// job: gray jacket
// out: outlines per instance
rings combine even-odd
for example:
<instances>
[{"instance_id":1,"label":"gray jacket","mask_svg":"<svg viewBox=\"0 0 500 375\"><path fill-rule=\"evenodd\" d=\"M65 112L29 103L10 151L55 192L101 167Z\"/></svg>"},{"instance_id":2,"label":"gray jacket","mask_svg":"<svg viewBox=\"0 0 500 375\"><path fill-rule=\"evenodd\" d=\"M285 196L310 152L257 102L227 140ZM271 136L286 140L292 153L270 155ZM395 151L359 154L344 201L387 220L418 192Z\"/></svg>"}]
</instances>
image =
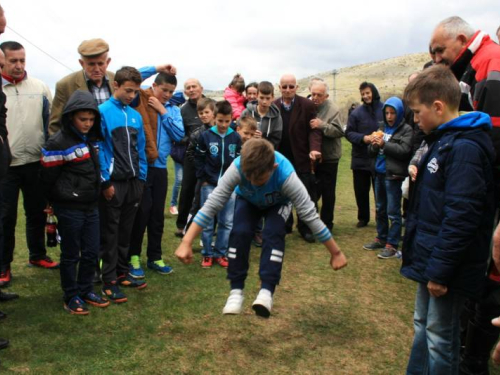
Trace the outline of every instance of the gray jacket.
<instances>
[{"instance_id":1,"label":"gray jacket","mask_svg":"<svg viewBox=\"0 0 500 375\"><path fill-rule=\"evenodd\" d=\"M318 112L317 117L322 120L320 127L323 134L323 138L321 150L322 154L322 161L326 163L338 163L342 153L341 138L345 135L341 125L339 109L331 100L325 100L325 102L318 106Z\"/></svg>"},{"instance_id":2,"label":"gray jacket","mask_svg":"<svg viewBox=\"0 0 500 375\"><path fill-rule=\"evenodd\" d=\"M276 150L279 146L282 136L283 125L281 116L278 107L273 103L269 108L268 112L262 119L257 110L257 104L248 104L246 109L241 113L241 118L249 117L253 117L257 121L258 125L258 129L262 132L262 137L266 139L271 142Z\"/></svg>"}]
</instances>

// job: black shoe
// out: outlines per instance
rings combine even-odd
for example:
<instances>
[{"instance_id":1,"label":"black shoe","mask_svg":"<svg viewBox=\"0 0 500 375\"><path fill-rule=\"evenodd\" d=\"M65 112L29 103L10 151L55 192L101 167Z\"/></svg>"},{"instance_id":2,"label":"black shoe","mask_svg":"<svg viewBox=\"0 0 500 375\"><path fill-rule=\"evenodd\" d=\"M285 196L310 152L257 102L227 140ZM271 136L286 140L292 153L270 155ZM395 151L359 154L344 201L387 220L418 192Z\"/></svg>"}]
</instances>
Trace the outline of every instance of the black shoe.
<instances>
[{"instance_id":1,"label":"black shoe","mask_svg":"<svg viewBox=\"0 0 500 375\"><path fill-rule=\"evenodd\" d=\"M6 314L1 311L0 312L0 320L2 320L6 318L7 316L7 314Z\"/></svg>"},{"instance_id":2,"label":"black shoe","mask_svg":"<svg viewBox=\"0 0 500 375\"><path fill-rule=\"evenodd\" d=\"M1 338L0 339L0 349L4 349L8 347L9 345L9 341L5 339Z\"/></svg>"},{"instance_id":3,"label":"black shoe","mask_svg":"<svg viewBox=\"0 0 500 375\"><path fill-rule=\"evenodd\" d=\"M302 235L301 235L304 240L309 243L314 243L315 241L314 235L311 233L306 233Z\"/></svg>"},{"instance_id":4,"label":"black shoe","mask_svg":"<svg viewBox=\"0 0 500 375\"><path fill-rule=\"evenodd\" d=\"M184 235L183 230L184 229L178 229L174 232L174 236L179 238L183 238Z\"/></svg>"},{"instance_id":5,"label":"black shoe","mask_svg":"<svg viewBox=\"0 0 500 375\"><path fill-rule=\"evenodd\" d=\"M358 223L356 225L357 229L358 228L366 227L368 223L369 222L364 221L358 221Z\"/></svg>"},{"instance_id":6,"label":"black shoe","mask_svg":"<svg viewBox=\"0 0 500 375\"><path fill-rule=\"evenodd\" d=\"M0 302L4 302L12 300L19 298L19 295L14 293L2 292L0 290Z\"/></svg>"}]
</instances>

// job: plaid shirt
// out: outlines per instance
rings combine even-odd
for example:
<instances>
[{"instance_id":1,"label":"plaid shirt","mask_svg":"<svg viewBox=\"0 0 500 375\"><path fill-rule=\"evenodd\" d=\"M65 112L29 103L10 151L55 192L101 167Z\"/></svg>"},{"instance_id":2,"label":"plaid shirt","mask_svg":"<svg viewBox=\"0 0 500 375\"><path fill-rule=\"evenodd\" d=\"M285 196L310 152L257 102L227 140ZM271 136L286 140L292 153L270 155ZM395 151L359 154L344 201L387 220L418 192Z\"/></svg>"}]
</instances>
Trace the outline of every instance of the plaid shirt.
<instances>
[{"instance_id":1,"label":"plaid shirt","mask_svg":"<svg viewBox=\"0 0 500 375\"><path fill-rule=\"evenodd\" d=\"M104 75L102 85L99 87L91 80L86 76L85 71L84 73L87 84L89 90L93 96L97 104L98 105L99 105L107 101L111 96L111 92L109 88L108 77Z\"/></svg>"}]
</instances>

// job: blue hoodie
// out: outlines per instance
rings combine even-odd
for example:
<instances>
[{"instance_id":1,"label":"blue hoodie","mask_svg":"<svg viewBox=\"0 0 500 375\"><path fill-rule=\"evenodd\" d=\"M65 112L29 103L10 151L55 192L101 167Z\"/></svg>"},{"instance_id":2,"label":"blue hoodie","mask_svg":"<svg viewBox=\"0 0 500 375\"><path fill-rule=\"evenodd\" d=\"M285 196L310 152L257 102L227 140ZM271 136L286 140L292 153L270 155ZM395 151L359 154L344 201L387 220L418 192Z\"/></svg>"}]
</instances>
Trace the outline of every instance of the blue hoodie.
<instances>
[{"instance_id":1,"label":"blue hoodie","mask_svg":"<svg viewBox=\"0 0 500 375\"><path fill-rule=\"evenodd\" d=\"M410 203L403 246L403 263L401 271L403 276L424 284L431 281L447 286L449 290L470 297L477 297L483 286L490 252L490 244L494 213L494 188L492 167L495 154L491 140L487 132L492 127L489 115L479 112L471 112L458 117L442 125L425 137L429 149L420 162L413 195Z\"/></svg>"}]
</instances>

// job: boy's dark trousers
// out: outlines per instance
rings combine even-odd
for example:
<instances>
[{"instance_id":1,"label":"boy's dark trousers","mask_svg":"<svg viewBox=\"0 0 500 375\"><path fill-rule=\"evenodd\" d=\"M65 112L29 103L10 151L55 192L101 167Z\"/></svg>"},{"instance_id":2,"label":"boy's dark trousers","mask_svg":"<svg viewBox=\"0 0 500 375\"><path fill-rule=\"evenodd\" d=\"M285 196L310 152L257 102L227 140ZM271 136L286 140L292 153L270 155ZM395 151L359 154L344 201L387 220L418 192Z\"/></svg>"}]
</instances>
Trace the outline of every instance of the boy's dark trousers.
<instances>
[{"instance_id":1,"label":"boy's dark trousers","mask_svg":"<svg viewBox=\"0 0 500 375\"><path fill-rule=\"evenodd\" d=\"M103 262L102 269L102 279L104 283L108 283L116 281L118 275L128 274L128 254L132 229L136 213L139 206L142 195L144 182L135 178L127 181L112 181L115 190L115 194L111 200L107 201L102 194L99 202L100 224L101 231L100 258Z\"/></svg>"},{"instance_id":2,"label":"boy's dark trousers","mask_svg":"<svg viewBox=\"0 0 500 375\"><path fill-rule=\"evenodd\" d=\"M55 203L54 210L58 220L58 230L61 237L61 259L60 264L61 284L64 294L64 299L66 303L72 298L76 296L84 297L88 293L93 291L93 279L99 252L99 240L100 236L99 219L99 215L97 207L87 211L63 208L58 207Z\"/></svg>"},{"instance_id":3,"label":"boy's dark trousers","mask_svg":"<svg viewBox=\"0 0 500 375\"><path fill-rule=\"evenodd\" d=\"M187 157L184 159L183 172L183 177L179 199L178 210L178 214L177 218L176 223L177 228L183 229L187 223L188 217L192 204L195 194L195 189L197 180L196 176L196 172L194 162L190 161Z\"/></svg>"},{"instance_id":4,"label":"boy's dark trousers","mask_svg":"<svg viewBox=\"0 0 500 375\"><path fill-rule=\"evenodd\" d=\"M330 231L333 229L334 221L334 212L336 197L336 187L338 168L338 163L319 163L316 170L317 188L317 199L322 199L320 217Z\"/></svg>"},{"instance_id":5,"label":"boy's dark trousers","mask_svg":"<svg viewBox=\"0 0 500 375\"><path fill-rule=\"evenodd\" d=\"M149 261L156 261L162 259L161 243L164 225L164 211L166 198L168 187L168 173L166 168L162 168L148 167L147 181L142 195L142 199L135 217L130 244L129 258L135 255L140 256L142 248L142 244L146 227L148 236L147 257Z\"/></svg>"},{"instance_id":6,"label":"boy's dark trousers","mask_svg":"<svg viewBox=\"0 0 500 375\"><path fill-rule=\"evenodd\" d=\"M227 278L230 280L232 289L243 289L249 266L249 256L251 244L258 221L263 217L265 224L262 232L263 242L260 263L259 273L263 288L265 288L273 292L275 286L279 284L280 279L285 248L285 237L286 233L285 226L286 221L291 213L292 204L276 205L264 210L261 210L244 199L237 196L235 204L235 210L233 226L229 241L228 259L229 261L228 274Z\"/></svg>"},{"instance_id":7,"label":"boy's dark trousers","mask_svg":"<svg viewBox=\"0 0 500 375\"><path fill-rule=\"evenodd\" d=\"M358 209L358 221L368 223L370 220L370 186L374 189L374 177L371 171L363 170L353 170L353 180L355 196Z\"/></svg>"},{"instance_id":8,"label":"boy's dark trousers","mask_svg":"<svg viewBox=\"0 0 500 375\"><path fill-rule=\"evenodd\" d=\"M45 233L46 215L44 212L46 205L46 201L40 188L39 178L40 162L37 162L9 168L7 174L2 181L1 185L2 193L2 209L4 237L4 244L1 268L5 270L10 268L10 264L13 260L13 256L15 245L15 230L17 219L17 215L19 196L19 191L22 190L24 208L26 216L26 237L30 260L39 260L44 258L47 253L44 242L45 240Z\"/></svg>"}]
</instances>

